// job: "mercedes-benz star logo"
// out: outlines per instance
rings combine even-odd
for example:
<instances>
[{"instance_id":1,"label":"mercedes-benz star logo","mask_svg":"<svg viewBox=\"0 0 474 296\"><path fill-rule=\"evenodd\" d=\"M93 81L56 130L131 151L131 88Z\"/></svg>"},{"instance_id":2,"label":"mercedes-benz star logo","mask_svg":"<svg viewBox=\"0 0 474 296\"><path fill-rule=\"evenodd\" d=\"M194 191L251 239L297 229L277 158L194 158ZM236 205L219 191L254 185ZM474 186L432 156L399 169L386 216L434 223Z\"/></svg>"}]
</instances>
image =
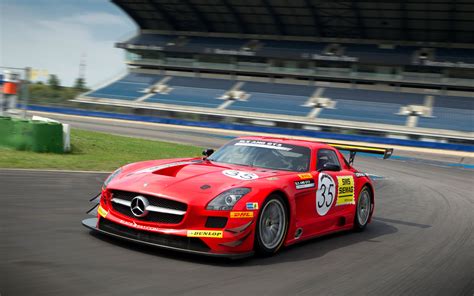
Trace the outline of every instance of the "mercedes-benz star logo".
<instances>
[{"instance_id":1,"label":"mercedes-benz star logo","mask_svg":"<svg viewBox=\"0 0 474 296\"><path fill-rule=\"evenodd\" d=\"M132 214L137 217L143 217L147 215L148 213L149 212L145 209L150 205L148 201L145 197L141 196L137 196L132 199L130 207Z\"/></svg>"}]
</instances>

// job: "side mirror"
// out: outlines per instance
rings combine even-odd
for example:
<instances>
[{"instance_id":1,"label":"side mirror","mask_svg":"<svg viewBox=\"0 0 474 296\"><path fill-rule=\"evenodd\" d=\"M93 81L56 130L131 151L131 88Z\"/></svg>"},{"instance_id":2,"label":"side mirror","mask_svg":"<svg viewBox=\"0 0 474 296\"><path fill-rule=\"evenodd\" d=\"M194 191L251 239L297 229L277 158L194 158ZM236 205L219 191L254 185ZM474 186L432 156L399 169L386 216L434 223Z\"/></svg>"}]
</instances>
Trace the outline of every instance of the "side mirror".
<instances>
[{"instance_id":1,"label":"side mirror","mask_svg":"<svg viewBox=\"0 0 474 296\"><path fill-rule=\"evenodd\" d=\"M208 149L210 148L203 150L202 155L205 155L203 156L208 157L213 154L215 150L213 149Z\"/></svg>"},{"instance_id":2,"label":"side mirror","mask_svg":"<svg viewBox=\"0 0 474 296\"><path fill-rule=\"evenodd\" d=\"M327 163L323 165L323 168L318 169L318 172L325 171L340 171L341 169L340 165L332 163Z\"/></svg>"}]
</instances>

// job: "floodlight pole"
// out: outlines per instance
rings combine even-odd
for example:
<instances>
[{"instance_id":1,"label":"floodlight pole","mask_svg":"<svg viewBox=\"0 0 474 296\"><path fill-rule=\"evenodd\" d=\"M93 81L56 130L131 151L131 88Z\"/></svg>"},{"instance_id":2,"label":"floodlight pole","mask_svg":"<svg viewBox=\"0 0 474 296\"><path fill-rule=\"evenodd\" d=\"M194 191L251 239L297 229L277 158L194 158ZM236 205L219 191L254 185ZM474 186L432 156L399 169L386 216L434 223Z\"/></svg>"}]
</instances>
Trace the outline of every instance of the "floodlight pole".
<instances>
[{"instance_id":1,"label":"floodlight pole","mask_svg":"<svg viewBox=\"0 0 474 296\"><path fill-rule=\"evenodd\" d=\"M31 72L31 68L29 67L27 67L23 70L25 70L25 75L24 79L22 83L22 90L23 104L22 109L23 107L23 118L26 118L27 112L27 107L29 103L29 81Z\"/></svg>"}]
</instances>

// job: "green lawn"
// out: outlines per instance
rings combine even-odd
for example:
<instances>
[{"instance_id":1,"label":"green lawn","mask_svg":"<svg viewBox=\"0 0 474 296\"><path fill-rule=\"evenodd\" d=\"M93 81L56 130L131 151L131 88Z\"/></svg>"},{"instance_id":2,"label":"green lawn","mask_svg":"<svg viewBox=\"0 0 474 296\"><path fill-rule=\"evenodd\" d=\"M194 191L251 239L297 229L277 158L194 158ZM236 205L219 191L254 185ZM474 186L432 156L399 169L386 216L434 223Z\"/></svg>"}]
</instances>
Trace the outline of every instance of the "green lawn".
<instances>
[{"instance_id":1,"label":"green lawn","mask_svg":"<svg viewBox=\"0 0 474 296\"><path fill-rule=\"evenodd\" d=\"M80 170L111 171L127 163L144 160L179 157L193 157L201 155L202 148L184 145L112 135L104 133L73 129L71 134L72 152L64 154L38 153L23 151L18 151L6 148L0 148L0 168L34 168L53 169Z\"/></svg>"}]
</instances>

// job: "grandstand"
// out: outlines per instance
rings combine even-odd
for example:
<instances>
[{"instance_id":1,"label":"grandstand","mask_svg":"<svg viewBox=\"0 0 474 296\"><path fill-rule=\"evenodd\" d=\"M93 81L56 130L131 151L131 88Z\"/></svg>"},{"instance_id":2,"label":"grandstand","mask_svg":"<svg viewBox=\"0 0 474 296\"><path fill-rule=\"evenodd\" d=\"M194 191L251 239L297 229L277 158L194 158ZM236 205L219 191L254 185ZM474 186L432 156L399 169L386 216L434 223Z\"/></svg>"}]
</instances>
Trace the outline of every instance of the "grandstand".
<instances>
[{"instance_id":1,"label":"grandstand","mask_svg":"<svg viewBox=\"0 0 474 296\"><path fill-rule=\"evenodd\" d=\"M194 114L249 124L257 124L338 132L353 132L403 138L458 142L474 140L474 2L438 0L383 1L261 0L250 1L238 0L113 0L116 4L136 22L139 28L135 36L115 45L127 52L128 72L121 77L80 96L76 102L122 106L148 114Z\"/></svg>"}]
</instances>

